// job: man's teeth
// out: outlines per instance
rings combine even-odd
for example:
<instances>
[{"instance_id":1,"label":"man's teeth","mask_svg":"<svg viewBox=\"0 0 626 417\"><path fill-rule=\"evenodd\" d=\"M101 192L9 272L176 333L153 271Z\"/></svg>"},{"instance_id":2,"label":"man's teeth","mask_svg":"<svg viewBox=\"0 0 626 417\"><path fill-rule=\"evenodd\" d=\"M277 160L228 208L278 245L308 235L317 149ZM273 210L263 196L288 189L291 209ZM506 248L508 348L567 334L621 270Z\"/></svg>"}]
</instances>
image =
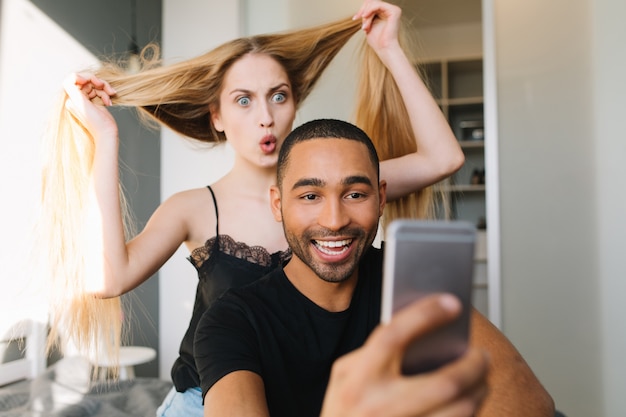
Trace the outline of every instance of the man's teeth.
<instances>
[{"instance_id":1,"label":"man's teeth","mask_svg":"<svg viewBox=\"0 0 626 417\"><path fill-rule=\"evenodd\" d=\"M347 246L351 243L351 239L346 239L348 240L334 241L322 241L316 240L316 244L319 246L331 248L335 248L343 246Z\"/></svg>"},{"instance_id":2,"label":"man's teeth","mask_svg":"<svg viewBox=\"0 0 626 417\"><path fill-rule=\"evenodd\" d=\"M346 240L336 241L323 241L315 240L315 243L319 250L325 253L330 254L336 255L338 252L335 250L328 250L330 249L343 248L341 252L345 251L352 241L350 238Z\"/></svg>"}]
</instances>

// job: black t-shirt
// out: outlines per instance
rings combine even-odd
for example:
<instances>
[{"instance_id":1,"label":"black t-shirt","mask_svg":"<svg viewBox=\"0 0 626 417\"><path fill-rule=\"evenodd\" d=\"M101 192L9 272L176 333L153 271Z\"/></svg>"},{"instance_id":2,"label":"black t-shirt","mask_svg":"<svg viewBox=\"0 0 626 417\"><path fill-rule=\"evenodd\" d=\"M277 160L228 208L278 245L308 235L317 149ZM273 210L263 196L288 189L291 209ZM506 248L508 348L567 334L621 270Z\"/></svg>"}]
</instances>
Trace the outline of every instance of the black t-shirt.
<instances>
[{"instance_id":1,"label":"black t-shirt","mask_svg":"<svg viewBox=\"0 0 626 417\"><path fill-rule=\"evenodd\" d=\"M204 396L211 386L224 376L238 370L252 371L261 376L264 382L269 411L272 417L319 415L332 364L339 357L361 346L379 321L380 314L382 265L382 250L371 247L360 262L358 280L350 307L345 311L334 313L322 309L299 292L288 280L281 267L258 281L243 288L229 290L208 309L199 322L194 345L194 354Z\"/></svg>"}]
</instances>

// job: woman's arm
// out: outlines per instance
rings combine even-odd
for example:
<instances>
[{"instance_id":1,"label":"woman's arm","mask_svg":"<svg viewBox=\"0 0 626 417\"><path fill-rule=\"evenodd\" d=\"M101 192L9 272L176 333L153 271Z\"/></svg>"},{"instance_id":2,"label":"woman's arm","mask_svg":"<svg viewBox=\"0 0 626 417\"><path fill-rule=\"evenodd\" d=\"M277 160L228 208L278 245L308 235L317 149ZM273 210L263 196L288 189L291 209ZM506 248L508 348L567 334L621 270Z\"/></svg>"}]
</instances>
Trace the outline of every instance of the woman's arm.
<instances>
[{"instance_id":1,"label":"woman's arm","mask_svg":"<svg viewBox=\"0 0 626 417\"><path fill-rule=\"evenodd\" d=\"M119 189L118 158L119 141L117 124L106 107L112 105L112 98L116 93L108 83L90 74L72 74L64 81L64 88L69 97L66 106L81 123L93 138L95 146L92 181L97 208L97 221L102 233L102 262L103 274L90 275L92 281L86 283L87 290L103 297L113 297L133 289L144 281L168 260L186 238L188 229L181 213L185 213L186 200L179 196L171 198L156 211L141 234L127 244L126 240ZM97 98L101 99L103 106L91 102Z\"/></svg>"},{"instance_id":2,"label":"woman's arm","mask_svg":"<svg viewBox=\"0 0 626 417\"><path fill-rule=\"evenodd\" d=\"M368 43L391 73L399 89L409 116L417 147L417 152L381 162L381 178L388 182L388 200L394 200L433 184L449 176L458 170L464 164L464 155L446 119L426 86L402 49L398 39L398 33L401 11L397 6L378 1L366 1L355 17L363 19L363 28L366 34Z\"/></svg>"}]
</instances>

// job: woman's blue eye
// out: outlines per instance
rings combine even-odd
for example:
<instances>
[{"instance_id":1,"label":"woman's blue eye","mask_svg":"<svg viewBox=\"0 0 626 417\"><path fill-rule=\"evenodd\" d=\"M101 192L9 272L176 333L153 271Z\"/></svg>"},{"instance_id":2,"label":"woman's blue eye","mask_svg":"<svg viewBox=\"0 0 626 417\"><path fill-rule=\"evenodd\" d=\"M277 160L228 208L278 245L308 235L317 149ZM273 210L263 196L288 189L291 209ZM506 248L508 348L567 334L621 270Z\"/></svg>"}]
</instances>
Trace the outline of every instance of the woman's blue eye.
<instances>
[{"instance_id":1,"label":"woman's blue eye","mask_svg":"<svg viewBox=\"0 0 626 417\"><path fill-rule=\"evenodd\" d=\"M284 102L286 99L286 95L283 93L277 93L272 96L272 101L278 103Z\"/></svg>"},{"instance_id":2,"label":"woman's blue eye","mask_svg":"<svg viewBox=\"0 0 626 417\"><path fill-rule=\"evenodd\" d=\"M247 106L250 104L250 100L249 97L242 97L237 100L237 101L239 105L243 106Z\"/></svg>"}]
</instances>

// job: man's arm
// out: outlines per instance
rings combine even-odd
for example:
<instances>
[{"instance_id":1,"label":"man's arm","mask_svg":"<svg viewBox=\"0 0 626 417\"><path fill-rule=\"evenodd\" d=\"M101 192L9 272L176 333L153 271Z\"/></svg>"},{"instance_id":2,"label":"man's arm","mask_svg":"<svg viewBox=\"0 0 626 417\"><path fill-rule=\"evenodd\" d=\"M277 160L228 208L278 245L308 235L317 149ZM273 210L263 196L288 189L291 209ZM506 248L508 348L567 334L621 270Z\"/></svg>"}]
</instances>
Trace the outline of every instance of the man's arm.
<instances>
[{"instance_id":1,"label":"man's arm","mask_svg":"<svg viewBox=\"0 0 626 417\"><path fill-rule=\"evenodd\" d=\"M204 417L230 417L228 416L239 417L243 416L250 417L269 417L263 381L258 374L248 371L236 371L225 376L215 383L207 393L204 398Z\"/></svg>"},{"instance_id":2,"label":"man's arm","mask_svg":"<svg viewBox=\"0 0 626 417\"><path fill-rule=\"evenodd\" d=\"M490 356L490 370L488 378L489 393L478 415L480 417L499 417L503 416L514 417L553 417L555 412L553 399L541 384L521 355L508 339L490 322L478 311L473 310L471 324L471 335L470 342L471 346L488 352Z\"/></svg>"},{"instance_id":3,"label":"man's arm","mask_svg":"<svg viewBox=\"0 0 626 417\"><path fill-rule=\"evenodd\" d=\"M194 356L202 390L204 405L204 416L221 417L235 416L240 417L269 417L264 383L259 373L261 368L258 341L245 308L241 308L240 300L234 292L228 291L208 308L202 316L197 327L194 340Z\"/></svg>"}]
</instances>

